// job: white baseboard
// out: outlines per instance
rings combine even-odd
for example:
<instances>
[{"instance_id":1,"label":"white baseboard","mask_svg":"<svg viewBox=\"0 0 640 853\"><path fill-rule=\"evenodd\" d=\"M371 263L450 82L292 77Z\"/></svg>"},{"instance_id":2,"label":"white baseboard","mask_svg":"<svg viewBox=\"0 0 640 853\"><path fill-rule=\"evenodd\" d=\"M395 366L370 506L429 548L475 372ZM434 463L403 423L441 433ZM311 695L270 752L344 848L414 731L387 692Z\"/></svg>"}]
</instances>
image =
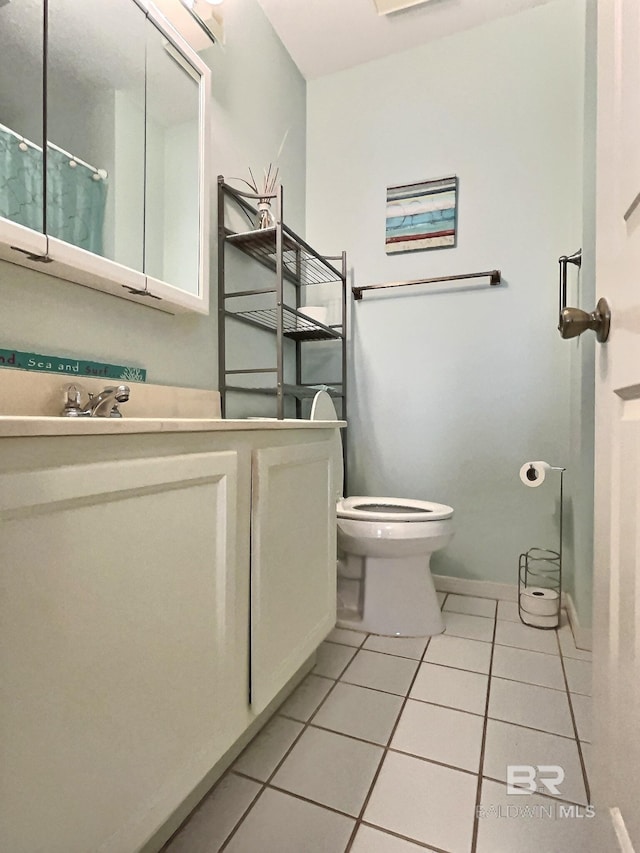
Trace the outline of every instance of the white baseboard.
<instances>
[{"instance_id":1,"label":"white baseboard","mask_svg":"<svg viewBox=\"0 0 640 853\"><path fill-rule=\"evenodd\" d=\"M441 592L454 593L483 598L488 598L514 602L518 601L518 584L510 584L439 575L433 575L436 589ZM581 627L575 605L569 593L562 593L563 605L566 609L577 649L592 650L592 634L591 629Z\"/></svg>"},{"instance_id":2,"label":"white baseboard","mask_svg":"<svg viewBox=\"0 0 640 853\"><path fill-rule=\"evenodd\" d=\"M518 598L518 589L516 584L509 584L438 575L433 575L436 590L443 592L454 593L484 598L489 598L517 602Z\"/></svg>"}]
</instances>

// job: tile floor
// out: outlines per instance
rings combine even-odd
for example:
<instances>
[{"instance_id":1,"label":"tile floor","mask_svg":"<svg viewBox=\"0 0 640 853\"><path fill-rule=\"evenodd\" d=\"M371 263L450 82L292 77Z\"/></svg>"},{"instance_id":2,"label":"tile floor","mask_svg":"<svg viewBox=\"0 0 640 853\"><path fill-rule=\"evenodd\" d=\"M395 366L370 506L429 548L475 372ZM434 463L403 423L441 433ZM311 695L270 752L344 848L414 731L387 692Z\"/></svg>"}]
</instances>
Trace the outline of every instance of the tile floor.
<instances>
[{"instance_id":1,"label":"tile floor","mask_svg":"<svg viewBox=\"0 0 640 853\"><path fill-rule=\"evenodd\" d=\"M439 593L446 625L445 633L429 640L385 638L336 628L319 650L317 665L233 765L165 848L166 853L415 853L425 850L453 853L580 853L589 848L590 821L576 818L590 801L585 761L590 741L590 653L576 649L567 620L558 631L541 631L521 625L514 603ZM539 784L537 794L512 795L506 791L506 765L560 765L566 774L556 797Z\"/></svg>"}]
</instances>

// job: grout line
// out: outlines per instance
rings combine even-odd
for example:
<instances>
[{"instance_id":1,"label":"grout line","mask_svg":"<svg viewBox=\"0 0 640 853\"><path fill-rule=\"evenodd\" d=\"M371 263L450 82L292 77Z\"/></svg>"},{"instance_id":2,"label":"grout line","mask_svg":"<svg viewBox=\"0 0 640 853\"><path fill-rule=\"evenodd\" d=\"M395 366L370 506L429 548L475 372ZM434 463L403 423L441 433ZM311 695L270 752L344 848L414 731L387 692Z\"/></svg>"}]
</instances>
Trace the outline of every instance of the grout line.
<instances>
[{"instance_id":1,"label":"grout line","mask_svg":"<svg viewBox=\"0 0 640 853\"><path fill-rule=\"evenodd\" d=\"M302 728L282 757L272 772L265 781L261 783L263 787L256 797L251 808L263 794L267 787L271 787L270 783L281 767L310 726L313 719L332 693L336 686L339 682L339 678L343 675L353 659L357 650L354 650L354 654L340 671L338 678L334 680L329 678L334 682L326 694L306 722L302 722ZM252 809L249 809L236 824L219 849L218 853L222 853L228 846L231 841ZM236 761L254 742L262 730L249 743L241 755L236 758ZM230 768L226 771L225 775L230 772L233 772L233 763ZM310 675L315 673L311 670L303 681ZM271 719L278 715L277 709ZM316 803L319 807L324 808L321 804Z\"/></svg>"},{"instance_id":2,"label":"grout line","mask_svg":"<svg viewBox=\"0 0 640 853\"><path fill-rule=\"evenodd\" d=\"M422 652L420 657L409 657L405 655L394 654L390 652L386 652L364 647L364 646L357 648L350 646L345 646L343 647L352 648L356 652L365 651L374 654L385 655L383 656L389 657L400 658L405 660L422 661ZM385 638L388 639L402 639L400 638ZM377 635L368 635L371 636L379 636ZM332 643L334 645L338 644Z\"/></svg>"},{"instance_id":3,"label":"grout line","mask_svg":"<svg viewBox=\"0 0 640 853\"><path fill-rule=\"evenodd\" d=\"M556 631L557 640L560 653L560 657L562 669L571 718L575 736L585 789L587 803L591 802L591 794L589 781L581 743L578 730L577 723L573 707L565 665L564 658L561 647L559 637Z\"/></svg>"},{"instance_id":4,"label":"grout line","mask_svg":"<svg viewBox=\"0 0 640 853\"><path fill-rule=\"evenodd\" d=\"M431 637L428 637L426 644L421 660L419 661L406 692L401 706L397 715L396 720L382 753L378 766L375 772L354 827L350 838L345 849L345 853L349 853L355 840L356 835L361 824L367 807L378 779L384 762L390 750L390 746L402 716L415 681L420 670L420 664L424 657L431 641Z\"/></svg>"},{"instance_id":5,"label":"grout line","mask_svg":"<svg viewBox=\"0 0 640 853\"><path fill-rule=\"evenodd\" d=\"M411 843L416 846L434 853L448 853L450 852L443 849L429 845L416 839L401 834L388 828L375 824L370 821L365 821L361 821L361 825L378 830L382 833Z\"/></svg>"},{"instance_id":6,"label":"grout line","mask_svg":"<svg viewBox=\"0 0 640 853\"><path fill-rule=\"evenodd\" d=\"M356 817L354 814L347 812L321 802L314 800L309 797L270 783L267 787L272 790L288 795L294 798L313 805L318 806L326 810L344 817L346 817L353 821Z\"/></svg>"},{"instance_id":7,"label":"grout line","mask_svg":"<svg viewBox=\"0 0 640 853\"><path fill-rule=\"evenodd\" d=\"M479 828L479 808L481 799L482 783L485 754L490 696L491 692L492 673L493 661L495 649L495 636L497 628L497 618L494 623L494 630L489 667L487 690L481 747L478 773L477 779L476 795L473 818L473 825L471 849L470 853L476 853Z\"/></svg>"}]
</instances>

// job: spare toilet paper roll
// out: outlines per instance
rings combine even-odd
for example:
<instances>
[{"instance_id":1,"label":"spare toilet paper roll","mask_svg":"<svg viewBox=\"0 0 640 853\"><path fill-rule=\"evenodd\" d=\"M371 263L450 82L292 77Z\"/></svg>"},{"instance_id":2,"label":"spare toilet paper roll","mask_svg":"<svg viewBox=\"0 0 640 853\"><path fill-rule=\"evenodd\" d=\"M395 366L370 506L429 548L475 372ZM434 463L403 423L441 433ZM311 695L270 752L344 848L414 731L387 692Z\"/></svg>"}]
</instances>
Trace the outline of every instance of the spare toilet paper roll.
<instances>
[{"instance_id":1,"label":"spare toilet paper roll","mask_svg":"<svg viewBox=\"0 0 640 853\"><path fill-rule=\"evenodd\" d=\"M552 616L545 616L533 615L522 611L522 618L524 623L532 627L543 628L556 628L558 625L558 615L556 614Z\"/></svg>"},{"instance_id":2,"label":"spare toilet paper roll","mask_svg":"<svg viewBox=\"0 0 640 853\"><path fill-rule=\"evenodd\" d=\"M544 481L547 473L551 470L551 466L547 462L541 461L531 461L525 463L521 468L519 474L521 482L529 487L539 487Z\"/></svg>"},{"instance_id":3,"label":"spare toilet paper roll","mask_svg":"<svg viewBox=\"0 0 640 853\"><path fill-rule=\"evenodd\" d=\"M558 611L559 598L559 594L557 590L535 587L528 587L520 592L520 603L521 609L529 615L544 617L551 617L556 615Z\"/></svg>"}]
</instances>

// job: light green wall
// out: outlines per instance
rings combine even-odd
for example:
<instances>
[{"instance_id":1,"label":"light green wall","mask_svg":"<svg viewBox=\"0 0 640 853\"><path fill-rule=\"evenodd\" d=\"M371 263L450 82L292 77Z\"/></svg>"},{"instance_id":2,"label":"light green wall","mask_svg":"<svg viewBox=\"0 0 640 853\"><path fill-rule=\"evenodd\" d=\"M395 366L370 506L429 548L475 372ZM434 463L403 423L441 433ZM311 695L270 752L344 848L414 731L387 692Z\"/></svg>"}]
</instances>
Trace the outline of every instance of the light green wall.
<instances>
[{"instance_id":1,"label":"light green wall","mask_svg":"<svg viewBox=\"0 0 640 853\"><path fill-rule=\"evenodd\" d=\"M248 164L258 171L275 158L286 129L291 128L279 163L286 192L288 221L298 230L304 229L305 167L305 112L306 84L255 0L238 0L225 4L226 45L209 48L202 56L212 67L212 148L211 161L213 213L211 224L211 314L207 317L192 315L173 316L0 261L1 337L3 347L79 357L85 359L147 367L149 382L208 388L217 388L217 362L215 177L219 173L245 177ZM247 278L252 270L245 266Z\"/></svg>"},{"instance_id":2,"label":"light green wall","mask_svg":"<svg viewBox=\"0 0 640 853\"><path fill-rule=\"evenodd\" d=\"M348 249L353 283L358 285L501 268L505 282L500 288L454 291L440 287L420 296L416 289L367 297L352 306L350 412L350 493L409 496L450 504L455 508L456 534L450 546L433 560L435 573L515 584L519 552L533 546L558 546L558 478L535 490L523 488L517 474L525 460L544 459L555 465L573 465L569 431L582 428L569 408L572 354L557 332L558 256L575 250L582 242L584 39L584 0L557 0L412 50L310 82L308 96L307 234L312 243ZM455 249L387 256L384 250L385 187L455 173L460 179L459 238ZM589 496L574 495L574 512L580 512L584 527L591 511Z\"/></svg>"}]
</instances>

